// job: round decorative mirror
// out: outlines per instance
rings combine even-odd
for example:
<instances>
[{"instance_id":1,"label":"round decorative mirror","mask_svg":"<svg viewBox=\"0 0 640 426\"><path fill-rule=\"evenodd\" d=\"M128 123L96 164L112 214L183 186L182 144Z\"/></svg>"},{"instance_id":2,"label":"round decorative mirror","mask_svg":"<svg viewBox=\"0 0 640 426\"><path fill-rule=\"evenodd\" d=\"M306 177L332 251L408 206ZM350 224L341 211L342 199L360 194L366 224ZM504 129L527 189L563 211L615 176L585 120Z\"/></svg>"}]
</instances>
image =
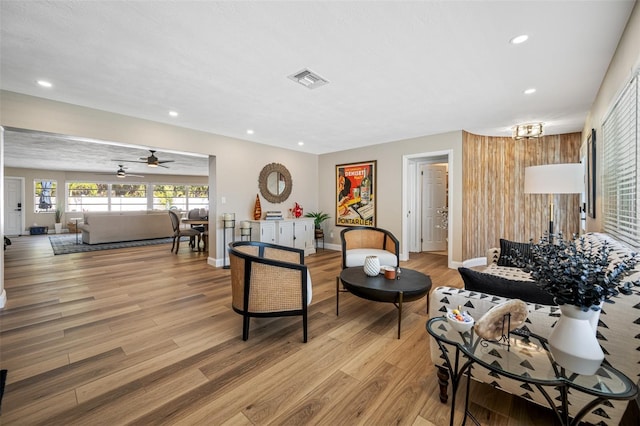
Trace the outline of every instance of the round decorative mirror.
<instances>
[{"instance_id":1,"label":"round decorative mirror","mask_svg":"<svg viewBox=\"0 0 640 426\"><path fill-rule=\"evenodd\" d=\"M265 166L260 173L259 178L259 188L262 195L267 201L274 203L280 203L285 201L290 195L292 188L292 181L291 176L286 167L278 163L272 163Z\"/></svg>"}]
</instances>

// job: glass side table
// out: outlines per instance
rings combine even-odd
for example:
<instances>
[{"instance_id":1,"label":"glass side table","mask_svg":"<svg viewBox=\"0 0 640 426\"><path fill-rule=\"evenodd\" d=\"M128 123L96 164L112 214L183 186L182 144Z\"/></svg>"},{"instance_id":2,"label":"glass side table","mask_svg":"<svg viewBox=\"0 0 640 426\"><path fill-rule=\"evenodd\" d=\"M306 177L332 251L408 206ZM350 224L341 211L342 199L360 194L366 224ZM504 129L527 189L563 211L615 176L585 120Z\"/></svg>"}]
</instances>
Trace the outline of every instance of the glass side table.
<instances>
[{"instance_id":1,"label":"glass side table","mask_svg":"<svg viewBox=\"0 0 640 426\"><path fill-rule=\"evenodd\" d=\"M592 409L605 401L614 399L623 400L633 399L639 390L630 378L604 362L594 376L580 375L566 370L556 363L548 349L546 339L534 334L519 334L512 332L509 336L509 345L501 342L485 340L476 335L472 329L467 332L459 333L448 323L445 317L436 317L428 320L426 324L427 331L435 340L443 354L452 382L452 394L450 424L453 425L456 395L461 378L467 376L463 425L469 416L475 424L480 424L468 410L471 368L476 364L487 369L515 380L530 384L538 389L547 401L562 425L577 425L584 416ZM593 396L593 400L580 409L573 419L569 415L568 393L569 388ZM544 387L556 387L560 395L560 407L556 406L554 399ZM450 350L451 346L455 347L455 354Z\"/></svg>"}]
</instances>

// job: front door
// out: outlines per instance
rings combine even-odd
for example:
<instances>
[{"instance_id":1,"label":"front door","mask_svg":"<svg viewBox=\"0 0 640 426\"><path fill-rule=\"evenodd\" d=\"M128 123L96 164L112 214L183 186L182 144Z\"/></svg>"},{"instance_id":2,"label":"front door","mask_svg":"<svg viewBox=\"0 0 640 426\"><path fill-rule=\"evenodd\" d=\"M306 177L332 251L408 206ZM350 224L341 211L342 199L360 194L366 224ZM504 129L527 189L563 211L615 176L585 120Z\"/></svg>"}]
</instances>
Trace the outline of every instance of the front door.
<instances>
[{"instance_id":1,"label":"front door","mask_svg":"<svg viewBox=\"0 0 640 426\"><path fill-rule=\"evenodd\" d=\"M5 177L4 182L4 217L5 225L4 229L5 235L12 236L21 235L23 228L23 214L22 209L24 205L23 198L23 190L22 179L19 178Z\"/></svg>"}]
</instances>

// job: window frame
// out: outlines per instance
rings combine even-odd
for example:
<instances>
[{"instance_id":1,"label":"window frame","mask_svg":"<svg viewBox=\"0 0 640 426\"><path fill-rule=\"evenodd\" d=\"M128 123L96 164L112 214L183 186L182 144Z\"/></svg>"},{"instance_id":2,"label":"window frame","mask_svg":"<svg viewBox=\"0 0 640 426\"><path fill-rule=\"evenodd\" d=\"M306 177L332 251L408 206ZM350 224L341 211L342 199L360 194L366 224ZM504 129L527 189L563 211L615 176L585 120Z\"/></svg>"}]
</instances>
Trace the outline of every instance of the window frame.
<instances>
[{"instance_id":1,"label":"window frame","mask_svg":"<svg viewBox=\"0 0 640 426\"><path fill-rule=\"evenodd\" d=\"M635 249L640 249L640 185L638 178L640 171L640 150L638 146L640 139L640 69L638 69L624 87L606 115L602 123L603 154L602 169L602 227L605 232Z\"/></svg>"}]
</instances>

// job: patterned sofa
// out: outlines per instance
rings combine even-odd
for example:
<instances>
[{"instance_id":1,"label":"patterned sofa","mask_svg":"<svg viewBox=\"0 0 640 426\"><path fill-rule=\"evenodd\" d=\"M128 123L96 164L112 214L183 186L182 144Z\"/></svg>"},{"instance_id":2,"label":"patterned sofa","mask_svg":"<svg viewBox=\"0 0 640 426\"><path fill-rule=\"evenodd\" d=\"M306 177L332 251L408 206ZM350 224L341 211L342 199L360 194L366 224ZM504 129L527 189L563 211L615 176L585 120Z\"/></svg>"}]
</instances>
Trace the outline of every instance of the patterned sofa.
<instances>
[{"instance_id":1,"label":"patterned sofa","mask_svg":"<svg viewBox=\"0 0 640 426\"><path fill-rule=\"evenodd\" d=\"M616 303L603 305L597 331L597 336L605 354L605 360L637 383L640 378L640 292L636 286L632 295L626 296L621 294L611 299ZM493 306L511 299L507 297L465 289L446 287L439 287L434 290L430 299L430 316L441 316L446 313L446 309L461 306L475 318L479 318ZM487 383L502 390L548 407L543 395L533 387L529 387L520 382L502 376L490 375L489 370L479 367L473 369L473 378L478 381ZM525 325L531 332L548 338L560 314L558 307L539 303L527 303L529 313ZM582 421L598 425L618 425L630 401L609 401L595 407ZM501 249L491 249L488 258L490 263L481 272L494 276L498 281L507 279L533 284L527 274L516 268L497 265ZM599 233L590 233L583 235L589 244L600 245L607 240L612 250L611 257L632 253L632 250L607 235ZM444 359L440 350L431 336L430 348L432 360L439 370L438 374L441 380L448 376L448 372L443 366ZM572 417L593 397L574 391L569 396L569 412ZM640 279L640 263L630 276L626 277L624 281L635 281ZM440 395L444 403L447 399L446 395Z\"/></svg>"}]
</instances>

